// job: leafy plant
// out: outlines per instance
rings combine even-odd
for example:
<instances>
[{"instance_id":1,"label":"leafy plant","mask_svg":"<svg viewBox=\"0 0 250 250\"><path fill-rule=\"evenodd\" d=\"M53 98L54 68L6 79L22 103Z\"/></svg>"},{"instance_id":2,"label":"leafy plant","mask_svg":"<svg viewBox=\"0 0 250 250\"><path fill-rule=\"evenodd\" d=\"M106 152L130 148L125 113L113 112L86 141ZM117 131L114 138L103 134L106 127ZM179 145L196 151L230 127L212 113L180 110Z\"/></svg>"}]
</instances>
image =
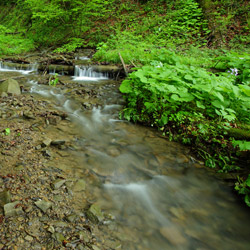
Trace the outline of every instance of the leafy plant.
<instances>
[{"instance_id":1,"label":"leafy plant","mask_svg":"<svg viewBox=\"0 0 250 250\"><path fill-rule=\"evenodd\" d=\"M49 79L49 85L54 86L56 86L59 81L58 75L56 72L56 74L51 76Z\"/></svg>"},{"instance_id":2,"label":"leafy plant","mask_svg":"<svg viewBox=\"0 0 250 250\"><path fill-rule=\"evenodd\" d=\"M10 135L11 131L10 132L10 128L6 128L5 130L5 134L6 136Z\"/></svg>"},{"instance_id":3,"label":"leafy plant","mask_svg":"<svg viewBox=\"0 0 250 250\"><path fill-rule=\"evenodd\" d=\"M228 73L224 75L216 75L201 68L185 64L185 60L171 51L166 51L156 57L159 61L152 61L150 65L146 65L129 75L129 78L123 81L120 87L120 91L124 94L127 102L127 107L123 110L121 115L126 119L156 127L171 138L193 146L197 152L205 161L206 165L213 167L219 166L222 171L227 172L237 168L233 164L234 158L228 150L231 146L231 141L227 138L228 130L232 124L238 121L249 123L250 97L248 90L248 86L235 83L236 77Z\"/></svg>"},{"instance_id":4,"label":"leafy plant","mask_svg":"<svg viewBox=\"0 0 250 250\"><path fill-rule=\"evenodd\" d=\"M244 182L242 179L238 178L238 181L235 186L235 190L238 191L239 194L244 195L244 199L246 204L250 207L250 175L248 175L248 177Z\"/></svg>"}]
</instances>

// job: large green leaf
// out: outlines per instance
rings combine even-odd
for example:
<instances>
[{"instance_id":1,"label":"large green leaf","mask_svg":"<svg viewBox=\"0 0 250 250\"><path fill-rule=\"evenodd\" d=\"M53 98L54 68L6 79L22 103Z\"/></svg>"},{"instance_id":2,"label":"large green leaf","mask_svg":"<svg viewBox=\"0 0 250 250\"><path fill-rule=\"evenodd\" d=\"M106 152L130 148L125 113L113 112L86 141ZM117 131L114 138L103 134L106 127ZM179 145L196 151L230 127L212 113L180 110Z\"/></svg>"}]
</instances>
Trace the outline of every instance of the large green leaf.
<instances>
[{"instance_id":1,"label":"large green leaf","mask_svg":"<svg viewBox=\"0 0 250 250\"><path fill-rule=\"evenodd\" d=\"M133 91L133 89L131 85L131 81L129 80L124 80L120 86L120 89L121 93L129 93Z\"/></svg>"}]
</instances>

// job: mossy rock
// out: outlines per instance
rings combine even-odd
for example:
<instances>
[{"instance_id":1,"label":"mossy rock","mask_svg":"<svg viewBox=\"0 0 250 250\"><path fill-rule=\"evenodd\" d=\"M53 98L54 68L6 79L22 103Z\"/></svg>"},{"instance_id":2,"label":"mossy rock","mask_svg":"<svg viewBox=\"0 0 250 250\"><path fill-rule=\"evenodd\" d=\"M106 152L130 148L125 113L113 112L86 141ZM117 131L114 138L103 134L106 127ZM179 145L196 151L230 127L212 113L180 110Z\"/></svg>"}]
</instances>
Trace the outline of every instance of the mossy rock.
<instances>
[{"instance_id":1,"label":"mossy rock","mask_svg":"<svg viewBox=\"0 0 250 250\"><path fill-rule=\"evenodd\" d=\"M20 87L17 81L13 79L11 79L11 78L1 83L0 84L0 93L8 93L12 94L19 95L21 94Z\"/></svg>"}]
</instances>

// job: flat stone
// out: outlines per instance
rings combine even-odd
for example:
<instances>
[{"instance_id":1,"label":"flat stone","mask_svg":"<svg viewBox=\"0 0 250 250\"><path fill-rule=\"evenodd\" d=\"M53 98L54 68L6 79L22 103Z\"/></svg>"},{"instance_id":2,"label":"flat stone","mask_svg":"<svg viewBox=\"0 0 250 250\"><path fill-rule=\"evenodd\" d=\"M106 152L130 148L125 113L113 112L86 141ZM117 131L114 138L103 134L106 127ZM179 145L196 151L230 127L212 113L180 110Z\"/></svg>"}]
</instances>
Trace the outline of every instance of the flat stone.
<instances>
[{"instance_id":1,"label":"flat stone","mask_svg":"<svg viewBox=\"0 0 250 250\"><path fill-rule=\"evenodd\" d=\"M33 237L32 237L28 235L25 237L26 242L27 241L31 241L29 242L33 241Z\"/></svg>"},{"instance_id":2,"label":"flat stone","mask_svg":"<svg viewBox=\"0 0 250 250\"><path fill-rule=\"evenodd\" d=\"M42 200L35 202L35 205L45 213L46 213L47 210L52 207L53 203L48 201L49 202Z\"/></svg>"},{"instance_id":3,"label":"flat stone","mask_svg":"<svg viewBox=\"0 0 250 250\"><path fill-rule=\"evenodd\" d=\"M9 203L4 205L4 213L6 217L10 216L14 216L19 215L23 213L22 207L17 207L16 209L17 204L19 204L19 201L15 201L17 202Z\"/></svg>"},{"instance_id":4,"label":"flat stone","mask_svg":"<svg viewBox=\"0 0 250 250\"><path fill-rule=\"evenodd\" d=\"M52 223L54 227L62 227L62 228L70 226L69 225L69 224L65 222L61 221L57 221Z\"/></svg>"},{"instance_id":5,"label":"flat stone","mask_svg":"<svg viewBox=\"0 0 250 250\"><path fill-rule=\"evenodd\" d=\"M73 187L73 191L77 192L82 191L84 191L86 187L86 185L85 180L81 179L77 181Z\"/></svg>"},{"instance_id":6,"label":"flat stone","mask_svg":"<svg viewBox=\"0 0 250 250\"><path fill-rule=\"evenodd\" d=\"M174 227L163 227L159 229L162 236L166 238L172 245L176 246L185 244L187 241L184 237L179 230Z\"/></svg>"},{"instance_id":7,"label":"flat stone","mask_svg":"<svg viewBox=\"0 0 250 250\"><path fill-rule=\"evenodd\" d=\"M54 181L51 185L54 190L56 190L60 188L60 187L67 181L62 179L58 179Z\"/></svg>"},{"instance_id":8,"label":"flat stone","mask_svg":"<svg viewBox=\"0 0 250 250\"><path fill-rule=\"evenodd\" d=\"M48 120L49 124L54 125L56 125L63 119L59 116L52 116L48 118Z\"/></svg>"},{"instance_id":9,"label":"flat stone","mask_svg":"<svg viewBox=\"0 0 250 250\"><path fill-rule=\"evenodd\" d=\"M66 217L66 219L67 221L73 223L71 222L75 222L78 218L79 217L75 214L72 214Z\"/></svg>"},{"instance_id":10,"label":"flat stone","mask_svg":"<svg viewBox=\"0 0 250 250\"><path fill-rule=\"evenodd\" d=\"M92 222L96 223L100 222L104 220L104 217L102 212L99 206L95 203L94 204L93 203L87 212L87 216Z\"/></svg>"},{"instance_id":11,"label":"flat stone","mask_svg":"<svg viewBox=\"0 0 250 250\"><path fill-rule=\"evenodd\" d=\"M50 146L50 145L52 141L50 138L45 138L47 139L43 140L41 145L42 147L46 147Z\"/></svg>"}]
</instances>

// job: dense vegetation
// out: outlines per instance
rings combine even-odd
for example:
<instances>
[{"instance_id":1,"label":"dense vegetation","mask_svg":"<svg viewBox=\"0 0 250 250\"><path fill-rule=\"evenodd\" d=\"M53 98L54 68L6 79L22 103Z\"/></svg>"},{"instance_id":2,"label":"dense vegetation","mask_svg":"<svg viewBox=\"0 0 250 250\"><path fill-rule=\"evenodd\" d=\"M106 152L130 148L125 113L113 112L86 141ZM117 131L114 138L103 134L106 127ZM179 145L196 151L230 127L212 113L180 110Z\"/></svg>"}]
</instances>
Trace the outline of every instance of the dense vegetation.
<instances>
[{"instance_id":1,"label":"dense vegetation","mask_svg":"<svg viewBox=\"0 0 250 250\"><path fill-rule=\"evenodd\" d=\"M111 63L120 63L120 54L127 65L134 67L134 71L122 82L120 89L127 101L127 106L120 115L126 119L156 127L171 139L191 146L198 156L204 159L206 165L222 172L239 172L236 190L244 195L246 203L250 206L250 190L249 161L250 139L250 58L249 54L250 34L250 6L249 1L243 0L167 0L131 0L127 1L109 0L40 0L6 0L1 2L2 14L0 14L0 54L18 54L45 47L51 47L56 53L67 53L82 47L90 47L98 49L93 60Z\"/></svg>"}]
</instances>

